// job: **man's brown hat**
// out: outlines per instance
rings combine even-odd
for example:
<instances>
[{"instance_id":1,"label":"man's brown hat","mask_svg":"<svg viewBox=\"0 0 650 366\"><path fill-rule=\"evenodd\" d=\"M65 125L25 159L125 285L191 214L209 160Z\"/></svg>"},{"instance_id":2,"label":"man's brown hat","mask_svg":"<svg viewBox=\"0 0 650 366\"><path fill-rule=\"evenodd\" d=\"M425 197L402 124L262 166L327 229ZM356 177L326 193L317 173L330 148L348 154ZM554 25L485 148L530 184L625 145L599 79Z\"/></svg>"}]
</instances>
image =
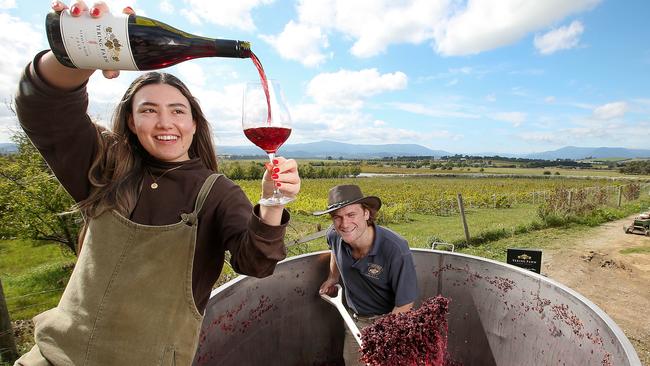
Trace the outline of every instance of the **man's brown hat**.
<instances>
[{"instance_id":1,"label":"man's brown hat","mask_svg":"<svg viewBox=\"0 0 650 366\"><path fill-rule=\"evenodd\" d=\"M352 204L359 203L366 203L370 208L376 212L379 210L382 204L380 199L375 196L364 196L359 186L355 185L338 185L330 189L328 196L328 206L326 210L313 212L313 215L322 215Z\"/></svg>"}]
</instances>

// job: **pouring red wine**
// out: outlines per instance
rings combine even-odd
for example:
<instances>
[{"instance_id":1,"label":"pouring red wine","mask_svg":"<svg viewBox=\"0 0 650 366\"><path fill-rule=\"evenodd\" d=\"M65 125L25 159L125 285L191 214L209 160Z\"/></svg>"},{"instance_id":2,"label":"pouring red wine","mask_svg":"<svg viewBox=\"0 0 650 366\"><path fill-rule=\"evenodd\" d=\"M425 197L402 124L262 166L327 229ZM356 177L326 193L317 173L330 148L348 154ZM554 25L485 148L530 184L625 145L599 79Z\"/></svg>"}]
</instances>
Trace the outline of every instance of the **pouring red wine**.
<instances>
[{"instance_id":1,"label":"pouring red wine","mask_svg":"<svg viewBox=\"0 0 650 366\"><path fill-rule=\"evenodd\" d=\"M260 81L247 83L244 91L242 121L242 125L245 135L249 140L268 154L269 159L272 163L277 151L291 134L291 119L284 95L280 85L276 80L267 80L261 64L252 51L250 56L260 75ZM283 205L294 200L296 198L284 196L276 186L272 197L262 198L259 203L266 206Z\"/></svg>"}]
</instances>

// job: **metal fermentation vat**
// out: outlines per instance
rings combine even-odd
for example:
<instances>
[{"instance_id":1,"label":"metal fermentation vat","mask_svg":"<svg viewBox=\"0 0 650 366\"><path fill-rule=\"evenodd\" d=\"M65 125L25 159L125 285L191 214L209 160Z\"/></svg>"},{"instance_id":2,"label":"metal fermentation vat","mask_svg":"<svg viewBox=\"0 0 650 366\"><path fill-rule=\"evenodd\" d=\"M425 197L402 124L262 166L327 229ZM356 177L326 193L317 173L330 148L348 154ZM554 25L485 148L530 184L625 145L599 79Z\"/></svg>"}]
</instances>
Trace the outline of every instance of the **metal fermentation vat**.
<instances>
[{"instance_id":1,"label":"metal fermentation vat","mask_svg":"<svg viewBox=\"0 0 650 366\"><path fill-rule=\"evenodd\" d=\"M431 250L413 249L420 295L416 305L426 298L440 294L451 299L449 307L449 352L452 359L466 365L604 365L642 365L634 349L621 330L603 311L584 297L562 285L543 276L499 262L462 254ZM278 264L274 275L263 279L239 277L214 290L207 307L194 365L283 365L342 365L341 355L344 324L337 311L318 296L318 288L328 275L329 251L293 257Z\"/></svg>"}]
</instances>

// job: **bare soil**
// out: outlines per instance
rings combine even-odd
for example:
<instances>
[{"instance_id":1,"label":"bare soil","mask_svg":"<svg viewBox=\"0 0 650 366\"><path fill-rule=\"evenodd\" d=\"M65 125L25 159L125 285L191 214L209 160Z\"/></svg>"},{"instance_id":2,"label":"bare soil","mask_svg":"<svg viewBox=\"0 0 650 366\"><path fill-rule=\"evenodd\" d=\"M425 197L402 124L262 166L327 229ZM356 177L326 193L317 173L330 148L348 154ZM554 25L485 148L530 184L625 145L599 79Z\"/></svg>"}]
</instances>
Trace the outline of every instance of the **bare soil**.
<instances>
[{"instance_id":1,"label":"bare soil","mask_svg":"<svg viewBox=\"0 0 650 366\"><path fill-rule=\"evenodd\" d=\"M542 273L578 292L593 302L610 316L624 332L635 348L643 365L650 366L650 318L646 315L650 307L650 245L650 237L624 233L623 227L631 224L634 216L625 219L611 222L589 230L588 234L564 243L555 243L549 247L557 249L545 249L544 253ZM644 252L624 254L620 252L629 248L645 248Z\"/></svg>"}]
</instances>

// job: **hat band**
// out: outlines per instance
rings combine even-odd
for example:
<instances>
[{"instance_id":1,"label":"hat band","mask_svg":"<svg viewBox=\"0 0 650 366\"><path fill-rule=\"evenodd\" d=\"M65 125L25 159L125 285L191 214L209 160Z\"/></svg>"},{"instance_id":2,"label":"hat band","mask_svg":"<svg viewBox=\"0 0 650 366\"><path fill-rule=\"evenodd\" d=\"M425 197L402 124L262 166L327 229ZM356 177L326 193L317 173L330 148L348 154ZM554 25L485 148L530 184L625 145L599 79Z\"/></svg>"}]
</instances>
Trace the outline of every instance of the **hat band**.
<instances>
[{"instance_id":1,"label":"hat band","mask_svg":"<svg viewBox=\"0 0 650 366\"><path fill-rule=\"evenodd\" d=\"M330 205L326 208L329 209L327 210L340 207L349 203L352 200L346 200L344 201L338 202Z\"/></svg>"}]
</instances>

